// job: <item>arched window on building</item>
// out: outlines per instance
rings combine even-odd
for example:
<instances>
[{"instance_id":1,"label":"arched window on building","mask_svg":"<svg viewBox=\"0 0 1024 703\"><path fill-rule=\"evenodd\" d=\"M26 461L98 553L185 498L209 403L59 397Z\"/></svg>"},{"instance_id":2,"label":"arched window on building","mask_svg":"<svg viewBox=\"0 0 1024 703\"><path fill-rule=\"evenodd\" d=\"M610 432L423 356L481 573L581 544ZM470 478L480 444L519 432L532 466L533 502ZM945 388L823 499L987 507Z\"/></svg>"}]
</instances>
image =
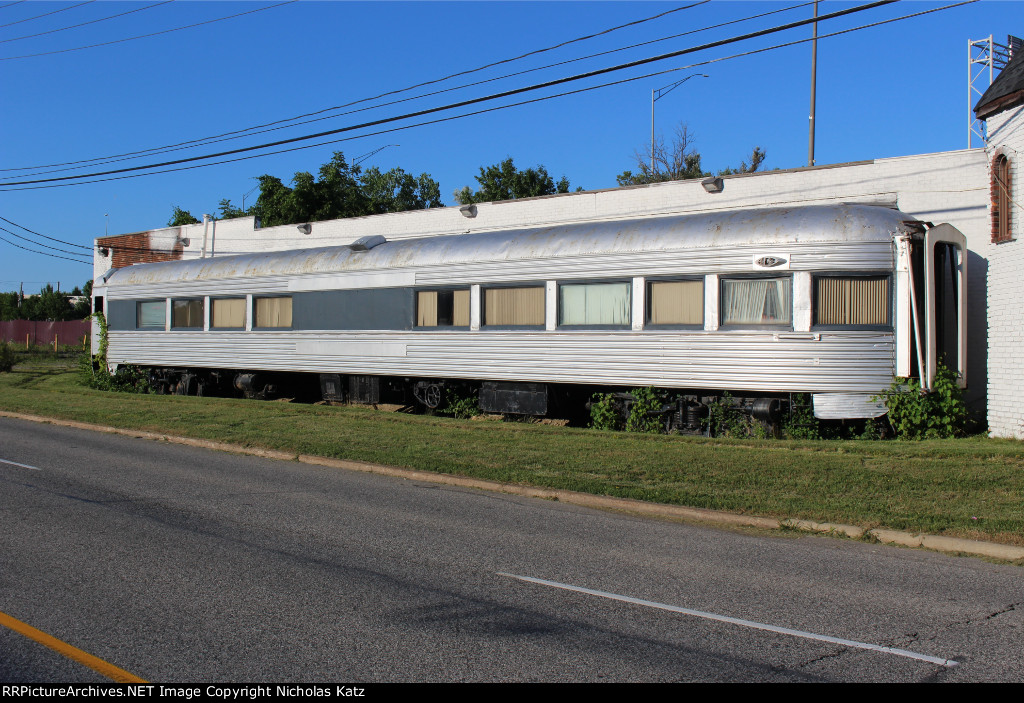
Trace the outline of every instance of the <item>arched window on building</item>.
<instances>
[{"instance_id":1,"label":"arched window on building","mask_svg":"<svg viewBox=\"0 0 1024 703\"><path fill-rule=\"evenodd\" d=\"M1011 228L1011 202L1010 198L1011 178L1010 160L1003 154L997 154L993 161L992 170L992 243L1008 242L1013 239Z\"/></svg>"}]
</instances>

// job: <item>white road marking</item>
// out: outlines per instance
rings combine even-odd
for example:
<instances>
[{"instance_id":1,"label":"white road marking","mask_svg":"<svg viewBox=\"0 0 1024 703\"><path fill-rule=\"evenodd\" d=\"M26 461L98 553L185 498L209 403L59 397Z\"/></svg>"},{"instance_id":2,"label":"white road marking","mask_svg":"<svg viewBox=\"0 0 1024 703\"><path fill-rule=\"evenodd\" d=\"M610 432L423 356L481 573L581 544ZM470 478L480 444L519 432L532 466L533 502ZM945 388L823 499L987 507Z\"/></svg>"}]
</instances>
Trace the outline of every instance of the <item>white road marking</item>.
<instances>
[{"instance_id":1,"label":"white road marking","mask_svg":"<svg viewBox=\"0 0 1024 703\"><path fill-rule=\"evenodd\" d=\"M15 462L6 460L0 459L0 463L5 464L11 465L23 468L40 471L43 469L36 467Z\"/></svg>"},{"instance_id":2,"label":"white road marking","mask_svg":"<svg viewBox=\"0 0 1024 703\"><path fill-rule=\"evenodd\" d=\"M957 661L935 657L906 650L828 636L736 618L636 598L537 578L499 572L497 574L527 582L534 583L664 610L716 621L808 639L821 641L849 647L880 652L927 662L946 667L953 667L958 665Z\"/></svg>"}]
</instances>

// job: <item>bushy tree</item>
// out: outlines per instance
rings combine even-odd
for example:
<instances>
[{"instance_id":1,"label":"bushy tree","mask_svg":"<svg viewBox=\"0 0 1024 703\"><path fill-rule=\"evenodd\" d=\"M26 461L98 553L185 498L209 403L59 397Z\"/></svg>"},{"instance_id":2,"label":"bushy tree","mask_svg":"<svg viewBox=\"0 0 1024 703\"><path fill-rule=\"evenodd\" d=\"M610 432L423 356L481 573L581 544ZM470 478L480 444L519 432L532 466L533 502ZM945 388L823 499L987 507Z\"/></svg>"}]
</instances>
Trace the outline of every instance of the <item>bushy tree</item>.
<instances>
[{"instance_id":1,"label":"bushy tree","mask_svg":"<svg viewBox=\"0 0 1024 703\"><path fill-rule=\"evenodd\" d=\"M60 321L82 319L91 313L91 302L92 282L90 279L81 290L76 287L71 293L57 292L50 283L43 287L38 295L26 295L22 301L19 292L8 292L0 293L0 320ZM68 298L77 295L85 296L73 307Z\"/></svg>"},{"instance_id":2,"label":"bushy tree","mask_svg":"<svg viewBox=\"0 0 1024 703\"><path fill-rule=\"evenodd\" d=\"M467 186L452 194L461 205L525 198L569 192L570 186L568 179L564 176L556 183L543 165L523 170L517 169L512 158L508 157L500 163L480 169L480 175L475 176L480 188L474 192Z\"/></svg>"},{"instance_id":3,"label":"bushy tree","mask_svg":"<svg viewBox=\"0 0 1024 703\"><path fill-rule=\"evenodd\" d=\"M20 308L19 301L20 297L18 292L5 292L0 294L0 320L4 321L20 319Z\"/></svg>"},{"instance_id":4,"label":"bushy tree","mask_svg":"<svg viewBox=\"0 0 1024 703\"><path fill-rule=\"evenodd\" d=\"M375 214L441 207L440 185L427 174L421 174L418 178L397 167L385 172L380 171L377 167L370 167L359 176L360 183L371 213Z\"/></svg>"},{"instance_id":5,"label":"bushy tree","mask_svg":"<svg viewBox=\"0 0 1024 703\"><path fill-rule=\"evenodd\" d=\"M189 212L173 204L172 216L168 222L168 227L196 224L201 222Z\"/></svg>"},{"instance_id":6,"label":"bushy tree","mask_svg":"<svg viewBox=\"0 0 1024 703\"><path fill-rule=\"evenodd\" d=\"M341 151L334 153L331 160L321 166L316 176L306 171L295 172L289 188L279 177L266 174L258 178L260 194L254 205L246 210L235 207L228 198L221 200L218 209L222 219L256 216L264 227L309 222L436 207L441 207L440 186L429 174L412 175L397 167L385 172L374 166L364 171L357 165L349 165Z\"/></svg>"}]
</instances>

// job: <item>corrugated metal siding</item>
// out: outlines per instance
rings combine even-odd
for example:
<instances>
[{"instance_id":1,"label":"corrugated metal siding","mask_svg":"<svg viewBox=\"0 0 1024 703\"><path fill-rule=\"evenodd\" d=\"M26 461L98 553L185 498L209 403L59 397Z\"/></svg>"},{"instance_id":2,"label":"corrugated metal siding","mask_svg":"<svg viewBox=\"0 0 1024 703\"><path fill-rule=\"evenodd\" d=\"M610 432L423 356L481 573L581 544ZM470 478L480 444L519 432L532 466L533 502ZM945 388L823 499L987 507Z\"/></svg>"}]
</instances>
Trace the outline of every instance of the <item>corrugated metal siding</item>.
<instances>
[{"instance_id":1,"label":"corrugated metal siding","mask_svg":"<svg viewBox=\"0 0 1024 703\"><path fill-rule=\"evenodd\" d=\"M535 332L481 331L368 333L271 331L255 332L134 332L111 335L108 359L113 363L240 369L252 369L620 385L655 385L664 387L807 392L878 392L890 384L893 370L893 335L879 332L844 332L813 334L760 331L728 332ZM370 355L351 354L353 346ZM300 353L304 347L317 353Z\"/></svg>"}]
</instances>

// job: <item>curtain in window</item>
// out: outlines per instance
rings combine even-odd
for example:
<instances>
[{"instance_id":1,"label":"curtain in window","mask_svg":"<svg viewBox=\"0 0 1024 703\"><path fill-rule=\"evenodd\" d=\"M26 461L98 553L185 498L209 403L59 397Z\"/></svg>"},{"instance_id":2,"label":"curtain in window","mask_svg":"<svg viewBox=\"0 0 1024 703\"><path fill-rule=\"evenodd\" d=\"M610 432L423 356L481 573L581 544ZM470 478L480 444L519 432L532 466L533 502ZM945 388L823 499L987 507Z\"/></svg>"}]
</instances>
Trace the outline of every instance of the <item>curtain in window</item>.
<instances>
[{"instance_id":1,"label":"curtain in window","mask_svg":"<svg viewBox=\"0 0 1024 703\"><path fill-rule=\"evenodd\" d=\"M821 277L816 279L816 288L815 323L825 325L890 325L890 312L888 288L888 278L846 277Z\"/></svg>"},{"instance_id":2,"label":"curtain in window","mask_svg":"<svg viewBox=\"0 0 1024 703\"><path fill-rule=\"evenodd\" d=\"M172 300L172 328L201 328L204 326L203 299L190 299L186 300Z\"/></svg>"},{"instance_id":3,"label":"curtain in window","mask_svg":"<svg viewBox=\"0 0 1024 703\"><path fill-rule=\"evenodd\" d=\"M437 319L438 315L437 306L437 291L419 291L417 294L417 318L416 325L420 327L432 327L437 326Z\"/></svg>"},{"instance_id":4,"label":"curtain in window","mask_svg":"<svg viewBox=\"0 0 1024 703\"><path fill-rule=\"evenodd\" d=\"M416 326L421 327L450 326L468 327L470 323L470 290L450 290L448 291L417 291L417 317Z\"/></svg>"},{"instance_id":5,"label":"curtain in window","mask_svg":"<svg viewBox=\"0 0 1024 703\"><path fill-rule=\"evenodd\" d=\"M165 325L166 303L162 300L156 301L139 302L137 305L137 326L141 328L155 328L164 329Z\"/></svg>"},{"instance_id":6,"label":"curtain in window","mask_svg":"<svg viewBox=\"0 0 1024 703\"><path fill-rule=\"evenodd\" d=\"M559 289L560 299L560 312L559 325L630 325L631 283L602 283L597 284L562 285Z\"/></svg>"},{"instance_id":7,"label":"curtain in window","mask_svg":"<svg viewBox=\"0 0 1024 703\"><path fill-rule=\"evenodd\" d=\"M470 324L470 290L455 290L453 296L453 314L452 325L459 327L468 327Z\"/></svg>"},{"instance_id":8,"label":"curtain in window","mask_svg":"<svg viewBox=\"0 0 1024 703\"><path fill-rule=\"evenodd\" d=\"M541 287L521 288L487 289L485 293L485 325L529 325L536 326L545 324L545 289Z\"/></svg>"},{"instance_id":9,"label":"curtain in window","mask_svg":"<svg viewBox=\"0 0 1024 703\"><path fill-rule=\"evenodd\" d=\"M701 279L688 281L648 282L648 319L650 324L702 325L704 309L704 283Z\"/></svg>"},{"instance_id":10,"label":"curtain in window","mask_svg":"<svg viewBox=\"0 0 1024 703\"><path fill-rule=\"evenodd\" d=\"M292 297L278 297L276 298L259 298L255 300L255 327L292 327Z\"/></svg>"},{"instance_id":11,"label":"curtain in window","mask_svg":"<svg viewBox=\"0 0 1024 703\"><path fill-rule=\"evenodd\" d=\"M774 325L791 324L791 279L725 279L723 283L722 294L723 324L728 325L732 324L743 325L755 324Z\"/></svg>"},{"instance_id":12,"label":"curtain in window","mask_svg":"<svg viewBox=\"0 0 1024 703\"><path fill-rule=\"evenodd\" d=\"M244 297L234 299L212 299L211 304L211 328L245 328L246 301Z\"/></svg>"}]
</instances>

